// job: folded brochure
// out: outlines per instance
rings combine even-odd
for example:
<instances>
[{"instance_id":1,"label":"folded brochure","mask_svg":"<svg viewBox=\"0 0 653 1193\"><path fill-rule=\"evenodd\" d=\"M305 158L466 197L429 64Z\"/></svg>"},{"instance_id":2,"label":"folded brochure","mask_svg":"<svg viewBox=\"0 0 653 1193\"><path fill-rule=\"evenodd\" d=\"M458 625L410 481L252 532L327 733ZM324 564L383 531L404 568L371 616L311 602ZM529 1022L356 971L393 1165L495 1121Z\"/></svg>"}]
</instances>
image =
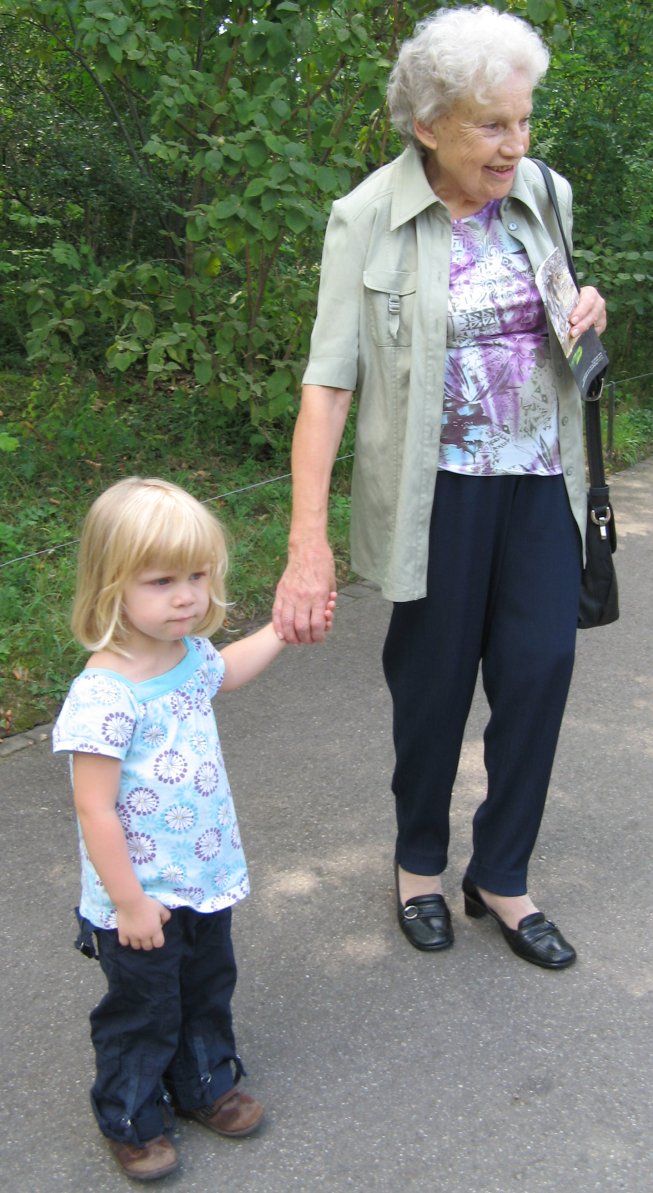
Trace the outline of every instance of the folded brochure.
<instances>
[{"instance_id":1,"label":"folded brochure","mask_svg":"<svg viewBox=\"0 0 653 1193\"><path fill-rule=\"evenodd\" d=\"M595 378L605 370L608 364L608 357L594 328L590 328L578 337L571 337L569 318L578 301L579 293L561 251L556 247L542 263L536 272L535 281L559 341L562 347L582 396L586 398L591 385Z\"/></svg>"}]
</instances>

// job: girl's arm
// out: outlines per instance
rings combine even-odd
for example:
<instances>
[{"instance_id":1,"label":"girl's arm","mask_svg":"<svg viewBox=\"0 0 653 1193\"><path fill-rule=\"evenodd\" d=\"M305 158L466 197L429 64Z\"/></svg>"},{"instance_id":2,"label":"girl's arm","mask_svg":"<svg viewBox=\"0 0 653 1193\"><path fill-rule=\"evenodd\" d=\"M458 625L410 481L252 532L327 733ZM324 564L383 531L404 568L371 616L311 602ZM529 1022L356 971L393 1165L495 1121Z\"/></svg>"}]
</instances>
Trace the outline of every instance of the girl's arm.
<instances>
[{"instance_id":1,"label":"girl's arm","mask_svg":"<svg viewBox=\"0 0 653 1193\"><path fill-rule=\"evenodd\" d=\"M221 690L227 692L239 688L254 678L263 670L282 652L286 643L276 632L271 622L260 630L240 640L219 648L225 665L225 672ZM325 613L325 619L327 632L331 627L337 594L332 591L327 602Z\"/></svg>"},{"instance_id":2,"label":"girl's arm","mask_svg":"<svg viewBox=\"0 0 653 1193\"><path fill-rule=\"evenodd\" d=\"M124 830L115 809L120 782L121 760L103 755L75 753L73 757L73 782L75 806L90 859L117 912L117 925L120 944L147 950L160 947L165 943L162 926L170 917L170 911L145 893L132 866Z\"/></svg>"}]
</instances>

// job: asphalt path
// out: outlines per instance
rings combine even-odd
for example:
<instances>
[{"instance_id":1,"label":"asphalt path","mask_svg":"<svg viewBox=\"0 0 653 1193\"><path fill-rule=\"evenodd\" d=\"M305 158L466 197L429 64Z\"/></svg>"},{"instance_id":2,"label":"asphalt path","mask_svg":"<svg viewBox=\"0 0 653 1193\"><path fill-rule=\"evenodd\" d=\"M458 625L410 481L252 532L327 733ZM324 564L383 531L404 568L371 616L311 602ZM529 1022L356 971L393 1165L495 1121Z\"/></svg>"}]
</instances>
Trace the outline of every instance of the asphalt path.
<instances>
[{"instance_id":1,"label":"asphalt path","mask_svg":"<svg viewBox=\"0 0 653 1193\"><path fill-rule=\"evenodd\" d=\"M290 650L250 688L217 698L220 729L250 868L253 894L233 916L240 975L234 1004L238 1042L248 1073L245 1087L267 1105L266 1123L258 1135L239 1142L217 1138L195 1123L180 1123L176 1137L183 1167L158 1187L197 1193L396 1193L650 1193L653 1186L651 881L653 652L651 635L653 460L614 478L622 617L617 625L579 634L576 668L543 826L529 872L531 892L578 948L578 964L564 973L544 971L514 958L493 922L465 918L459 885L469 853L471 815L483 794L482 734L486 709L481 691L475 697L453 801L452 848L446 883L456 934L455 948L435 957L415 952L397 929L393 897L390 709L379 660L389 607L370 585L353 585L340 595L335 631L322 648ZM100 967L73 950L73 907L79 893L76 842L66 760L51 754L48 726L0 745L2 955L0 1188L11 1193L99 1193L134 1187L118 1170L94 1124L87 1095L93 1068L87 1014L104 989Z\"/></svg>"}]
</instances>

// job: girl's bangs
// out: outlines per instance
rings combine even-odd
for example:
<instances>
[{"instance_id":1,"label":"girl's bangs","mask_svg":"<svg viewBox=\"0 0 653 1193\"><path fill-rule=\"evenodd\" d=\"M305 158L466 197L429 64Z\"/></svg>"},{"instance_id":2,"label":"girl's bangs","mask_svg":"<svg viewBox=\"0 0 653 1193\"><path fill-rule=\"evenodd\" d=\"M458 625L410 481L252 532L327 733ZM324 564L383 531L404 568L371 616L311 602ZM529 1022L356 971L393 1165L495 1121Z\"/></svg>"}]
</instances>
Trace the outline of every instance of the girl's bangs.
<instances>
[{"instance_id":1,"label":"girl's bangs","mask_svg":"<svg viewBox=\"0 0 653 1193\"><path fill-rule=\"evenodd\" d=\"M136 570L148 568L153 564L174 570L191 571L208 564L212 566L219 565L225 553L224 536L219 525L208 512L202 517L193 510L180 510L178 505L173 512L169 509L162 508L155 510L141 543Z\"/></svg>"}]
</instances>

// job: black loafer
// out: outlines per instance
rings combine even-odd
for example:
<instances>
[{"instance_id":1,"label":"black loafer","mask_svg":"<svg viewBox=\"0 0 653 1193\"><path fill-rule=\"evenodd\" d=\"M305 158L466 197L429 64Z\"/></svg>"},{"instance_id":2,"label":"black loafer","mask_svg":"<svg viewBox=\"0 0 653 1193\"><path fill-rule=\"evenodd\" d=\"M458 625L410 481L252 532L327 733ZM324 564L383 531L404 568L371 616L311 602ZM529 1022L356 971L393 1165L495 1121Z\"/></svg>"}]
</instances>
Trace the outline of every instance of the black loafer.
<instances>
[{"instance_id":1,"label":"black loafer","mask_svg":"<svg viewBox=\"0 0 653 1193\"><path fill-rule=\"evenodd\" d=\"M469 878L465 877L462 884L466 914L475 919L488 914L497 922L510 948L516 955L529 962L548 969L563 969L573 964L576 959L576 951L564 938L554 923L546 918L542 912L531 913L520 921L517 929L510 929L492 908L484 902L477 887Z\"/></svg>"},{"instance_id":2,"label":"black loafer","mask_svg":"<svg viewBox=\"0 0 653 1193\"><path fill-rule=\"evenodd\" d=\"M430 894L419 896L402 903L399 894L398 874L395 868L398 920L403 933L414 947L423 951L435 951L444 949L453 945L454 937L449 909L443 896L439 894Z\"/></svg>"}]
</instances>

